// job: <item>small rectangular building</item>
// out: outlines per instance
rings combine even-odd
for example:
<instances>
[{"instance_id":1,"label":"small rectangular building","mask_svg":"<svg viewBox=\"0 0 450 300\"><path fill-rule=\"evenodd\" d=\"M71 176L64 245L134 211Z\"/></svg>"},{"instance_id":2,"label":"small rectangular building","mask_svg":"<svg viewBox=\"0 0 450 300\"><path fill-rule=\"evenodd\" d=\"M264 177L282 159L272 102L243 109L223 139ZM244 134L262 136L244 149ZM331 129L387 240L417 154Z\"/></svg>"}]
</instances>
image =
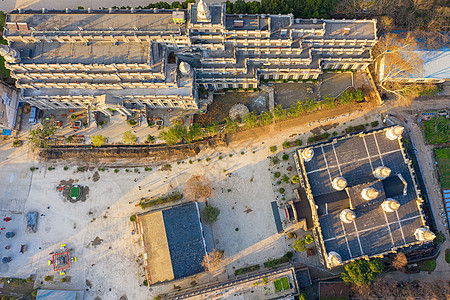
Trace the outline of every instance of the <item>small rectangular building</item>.
<instances>
[{"instance_id":1,"label":"small rectangular building","mask_svg":"<svg viewBox=\"0 0 450 300\"><path fill-rule=\"evenodd\" d=\"M197 202L190 202L190 203L173 206L154 211L145 212L137 216L138 226L144 252L144 261L147 278L149 285L162 282L175 280L193 275L203 271L202 262L206 254L207 256L206 245L203 236L203 229L200 219L200 215Z\"/></svg>"}]
</instances>

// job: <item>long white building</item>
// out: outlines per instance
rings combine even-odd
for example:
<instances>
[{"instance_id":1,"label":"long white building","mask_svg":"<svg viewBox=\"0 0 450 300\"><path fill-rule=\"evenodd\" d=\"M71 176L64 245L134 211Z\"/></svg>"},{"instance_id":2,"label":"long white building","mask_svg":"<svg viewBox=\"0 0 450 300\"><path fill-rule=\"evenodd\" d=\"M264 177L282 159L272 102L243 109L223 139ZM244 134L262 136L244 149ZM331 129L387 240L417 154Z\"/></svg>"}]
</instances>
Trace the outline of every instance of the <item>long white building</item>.
<instances>
[{"instance_id":1,"label":"long white building","mask_svg":"<svg viewBox=\"0 0 450 300\"><path fill-rule=\"evenodd\" d=\"M0 54L4 56L18 87L22 89L22 99L42 109L76 108L89 106L103 111L109 106L120 107L124 106L123 113L127 113L126 106L174 107L188 109L197 109L199 104L198 89L201 85L210 90L226 88L258 88L261 79L315 79L327 69L365 69L372 61L370 50L377 41L375 20L313 20L296 19L291 15L226 15L226 4L208 4L201 1L190 5L187 10L104 10L28 11L21 9L8 15L4 35L10 45L0 48Z\"/></svg>"}]
</instances>

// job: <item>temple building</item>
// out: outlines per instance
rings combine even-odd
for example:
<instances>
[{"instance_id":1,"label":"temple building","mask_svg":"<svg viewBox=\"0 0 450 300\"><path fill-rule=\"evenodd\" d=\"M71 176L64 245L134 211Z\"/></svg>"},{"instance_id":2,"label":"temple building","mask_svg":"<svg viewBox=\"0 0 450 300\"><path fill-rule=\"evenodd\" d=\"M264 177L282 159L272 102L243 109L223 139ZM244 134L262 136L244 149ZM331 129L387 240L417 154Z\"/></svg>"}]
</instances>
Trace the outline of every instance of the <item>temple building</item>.
<instances>
[{"instance_id":1,"label":"temple building","mask_svg":"<svg viewBox=\"0 0 450 300\"><path fill-rule=\"evenodd\" d=\"M74 10L56 11L44 9L37 11L19 9L7 15L4 36L10 44L0 48L18 88L22 89L22 100L42 109L62 109L87 107L106 112L108 107L123 107L122 114L128 114L126 106L141 106L198 109L203 98L198 96L198 88L202 86L210 91L226 88L258 88L262 80L312 80L329 69L364 70L372 62L371 49L377 40L375 20L346 20L296 19L291 15L226 15L226 4L208 4L202 1L190 4L187 10L134 9L128 10Z\"/></svg>"}]
</instances>

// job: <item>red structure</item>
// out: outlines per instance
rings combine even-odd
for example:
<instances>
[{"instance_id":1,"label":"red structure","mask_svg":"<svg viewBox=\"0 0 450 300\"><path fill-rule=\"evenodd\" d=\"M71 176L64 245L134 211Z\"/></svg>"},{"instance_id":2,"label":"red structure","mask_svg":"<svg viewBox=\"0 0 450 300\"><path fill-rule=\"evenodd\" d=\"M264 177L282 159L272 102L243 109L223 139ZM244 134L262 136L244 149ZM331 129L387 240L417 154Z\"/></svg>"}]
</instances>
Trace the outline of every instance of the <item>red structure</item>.
<instances>
[{"instance_id":1,"label":"red structure","mask_svg":"<svg viewBox=\"0 0 450 300\"><path fill-rule=\"evenodd\" d=\"M58 253L56 253L52 255L52 259L54 271L59 271L64 270L70 268L70 263L69 252L67 249L66 251Z\"/></svg>"}]
</instances>

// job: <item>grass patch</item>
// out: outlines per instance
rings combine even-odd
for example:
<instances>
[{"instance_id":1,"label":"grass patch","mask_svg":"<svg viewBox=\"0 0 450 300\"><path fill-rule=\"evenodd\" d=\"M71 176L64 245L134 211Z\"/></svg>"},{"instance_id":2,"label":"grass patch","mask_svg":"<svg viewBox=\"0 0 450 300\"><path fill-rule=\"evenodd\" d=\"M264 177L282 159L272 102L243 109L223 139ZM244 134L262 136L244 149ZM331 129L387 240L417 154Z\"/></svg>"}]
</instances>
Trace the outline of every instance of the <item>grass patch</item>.
<instances>
[{"instance_id":1,"label":"grass patch","mask_svg":"<svg viewBox=\"0 0 450 300\"><path fill-rule=\"evenodd\" d=\"M435 260L426 260L417 263L420 270L421 271L426 271L431 272L435 270L437 264Z\"/></svg>"},{"instance_id":2,"label":"grass patch","mask_svg":"<svg viewBox=\"0 0 450 300\"><path fill-rule=\"evenodd\" d=\"M441 187L444 189L450 189L450 148L445 148L447 149L436 149L436 155L440 177Z\"/></svg>"},{"instance_id":3,"label":"grass patch","mask_svg":"<svg viewBox=\"0 0 450 300\"><path fill-rule=\"evenodd\" d=\"M152 200L148 198L141 198L139 204L143 210L149 207L157 205L174 201L179 200L183 198L183 194L182 194L178 192L175 192L169 195L163 196L162 196Z\"/></svg>"},{"instance_id":4,"label":"grass patch","mask_svg":"<svg viewBox=\"0 0 450 300\"><path fill-rule=\"evenodd\" d=\"M287 277L282 277L284 278L276 279L274 282L275 289L279 292L290 289L289 281L288 281Z\"/></svg>"},{"instance_id":5,"label":"grass patch","mask_svg":"<svg viewBox=\"0 0 450 300\"><path fill-rule=\"evenodd\" d=\"M280 279L278 279L274 281L274 284L276 291L281 292L282 290L282 284Z\"/></svg>"},{"instance_id":6,"label":"grass patch","mask_svg":"<svg viewBox=\"0 0 450 300\"><path fill-rule=\"evenodd\" d=\"M448 143L450 138L450 120L442 116L437 116L439 117L423 122L423 124L425 133L425 137L427 141L427 143L432 144L437 144Z\"/></svg>"},{"instance_id":7,"label":"grass patch","mask_svg":"<svg viewBox=\"0 0 450 300\"><path fill-rule=\"evenodd\" d=\"M447 248L445 251L445 261L448 263L450 263L450 248Z\"/></svg>"},{"instance_id":8,"label":"grass patch","mask_svg":"<svg viewBox=\"0 0 450 300\"><path fill-rule=\"evenodd\" d=\"M256 265L254 265L247 267L242 268L235 270L235 276L240 275L255 271L260 269L260 265L258 264Z\"/></svg>"}]
</instances>

